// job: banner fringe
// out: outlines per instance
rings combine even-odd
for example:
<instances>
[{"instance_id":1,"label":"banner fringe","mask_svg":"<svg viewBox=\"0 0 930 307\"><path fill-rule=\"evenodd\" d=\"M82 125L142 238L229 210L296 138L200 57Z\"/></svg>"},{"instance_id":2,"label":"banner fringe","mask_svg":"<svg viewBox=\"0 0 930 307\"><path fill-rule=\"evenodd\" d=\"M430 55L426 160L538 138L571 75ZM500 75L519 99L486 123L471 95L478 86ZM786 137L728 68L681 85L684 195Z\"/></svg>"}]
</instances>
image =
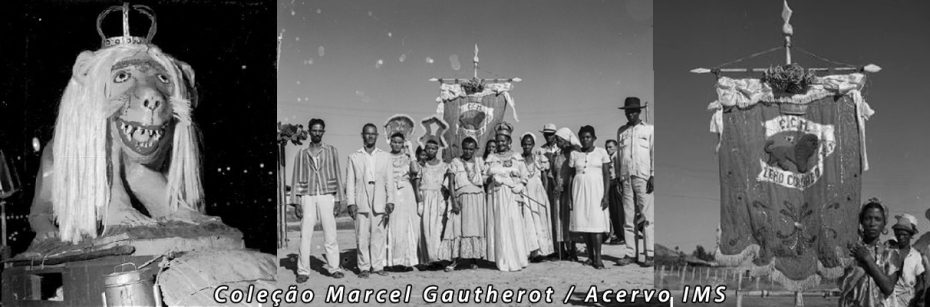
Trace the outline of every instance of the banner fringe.
<instances>
[{"instance_id":1,"label":"banner fringe","mask_svg":"<svg viewBox=\"0 0 930 307\"><path fill-rule=\"evenodd\" d=\"M816 274L812 275L807 278L803 280L794 280L789 278L777 270L771 270L771 276L772 280L778 283L783 286L785 290L792 291L803 291L815 288L820 285L821 281L821 277Z\"/></svg>"},{"instance_id":2,"label":"banner fringe","mask_svg":"<svg viewBox=\"0 0 930 307\"><path fill-rule=\"evenodd\" d=\"M728 255L723 254L719 247L715 251L714 257L718 264L731 267L742 267L750 265L752 260L756 258L760 249L760 246L756 244L751 244L738 254Z\"/></svg>"},{"instance_id":3,"label":"banner fringe","mask_svg":"<svg viewBox=\"0 0 930 307\"><path fill-rule=\"evenodd\" d=\"M740 253L729 255L722 254L718 246L715 255L715 259L720 266L735 267L738 269L749 271L751 276L756 277L771 276L772 280L777 282L789 291L803 291L815 288L820 285L823 279L831 280L841 278L845 272L845 268L852 264L854 260L849 257L839 257L839 261L840 265L833 267L825 267L821 261L817 260L817 272L806 278L801 280L795 280L786 276L775 268L775 257L769 263L762 265L758 265L751 262L757 257L761 246L756 244L752 244L744 248ZM837 255L841 255L842 251L837 247Z\"/></svg>"}]
</instances>

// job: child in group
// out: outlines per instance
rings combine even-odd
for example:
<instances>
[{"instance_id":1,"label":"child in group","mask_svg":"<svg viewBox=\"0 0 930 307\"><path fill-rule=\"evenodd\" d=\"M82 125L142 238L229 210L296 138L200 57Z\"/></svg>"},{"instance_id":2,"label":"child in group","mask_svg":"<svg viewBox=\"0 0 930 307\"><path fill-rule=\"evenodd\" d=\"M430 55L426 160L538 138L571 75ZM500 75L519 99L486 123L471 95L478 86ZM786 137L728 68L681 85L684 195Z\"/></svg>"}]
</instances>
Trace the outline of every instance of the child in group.
<instances>
[{"instance_id":1,"label":"child in group","mask_svg":"<svg viewBox=\"0 0 930 307\"><path fill-rule=\"evenodd\" d=\"M498 208L491 206L492 189L491 180L487 175L488 169L487 163L483 163L481 167L482 173L485 179L484 184L485 198L487 206L486 215L485 233L486 249L486 260L492 262L496 262L495 240L497 228L495 224L498 213ZM483 162L487 161L489 155L497 152L497 144L496 139L492 138L487 141L483 155Z\"/></svg>"}]
</instances>

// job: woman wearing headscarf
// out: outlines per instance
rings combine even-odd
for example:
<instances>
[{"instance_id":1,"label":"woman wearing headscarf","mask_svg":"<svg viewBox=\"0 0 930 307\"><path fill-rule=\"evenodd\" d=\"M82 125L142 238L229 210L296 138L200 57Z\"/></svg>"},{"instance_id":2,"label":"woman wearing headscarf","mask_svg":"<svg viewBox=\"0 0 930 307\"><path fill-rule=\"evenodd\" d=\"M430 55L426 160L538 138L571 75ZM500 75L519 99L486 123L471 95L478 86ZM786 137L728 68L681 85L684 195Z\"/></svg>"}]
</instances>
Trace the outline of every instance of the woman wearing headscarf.
<instances>
[{"instance_id":1,"label":"woman wearing headscarf","mask_svg":"<svg viewBox=\"0 0 930 307\"><path fill-rule=\"evenodd\" d=\"M578 261L574 239L569 230L569 223L572 205L572 180L574 172L569 165L569 160L573 152L580 148L580 143L572 131L568 128L563 127L557 130L556 135L556 143L562 149L550 160L550 179L553 184L552 192L554 201L551 207L553 219L553 236L555 240L561 246L557 246L562 260L566 259L574 261Z\"/></svg>"},{"instance_id":2,"label":"woman wearing headscarf","mask_svg":"<svg viewBox=\"0 0 930 307\"><path fill-rule=\"evenodd\" d=\"M540 150L534 148L536 144L536 138L533 133L527 132L521 138L521 146L523 150L523 157L528 173L528 179L525 197L527 199L524 214L525 219L529 224L528 233L535 233L536 245L535 255L531 255L532 260L537 261L542 257L551 255L554 252L551 231L551 220L548 196L542 182L542 176L543 170L548 169L548 160Z\"/></svg>"},{"instance_id":3,"label":"woman wearing headscarf","mask_svg":"<svg viewBox=\"0 0 930 307\"><path fill-rule=\"evenodd\" d=\"M899 278L903 262L901 258L893 247L881 243L880 237L885 230L887 219L887 210L877 199L873 198L861 208L859 215L859 228L860 240L850 247L850 251L856 262L845 269L844 274L839 281L839 286L841 293L839 300L839 306L896 306L894 296L894 286Z\"/></svg>"}]
</instances>

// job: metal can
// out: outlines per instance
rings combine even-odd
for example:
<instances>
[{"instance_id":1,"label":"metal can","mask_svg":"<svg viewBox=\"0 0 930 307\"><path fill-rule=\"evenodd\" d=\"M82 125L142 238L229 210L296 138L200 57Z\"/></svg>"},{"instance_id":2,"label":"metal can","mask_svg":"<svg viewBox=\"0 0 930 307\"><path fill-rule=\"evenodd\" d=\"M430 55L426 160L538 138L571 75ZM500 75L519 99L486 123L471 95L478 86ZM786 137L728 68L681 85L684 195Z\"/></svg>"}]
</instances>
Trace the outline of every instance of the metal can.
<instances>
[{"instance_id":1,"label":"metal can","mask_svg":"<svg viewBox=\"0 0 930 307\"><path fill-rule=\"evenodd\" d=\"M105 306L157 306L152 280L143 279L139 270L134 270L122 272L115 272L107 275L104 280L105 288L104 294ZM118 266L119 267L126 266L126 264Z\"/></svg>"}]
</instances>

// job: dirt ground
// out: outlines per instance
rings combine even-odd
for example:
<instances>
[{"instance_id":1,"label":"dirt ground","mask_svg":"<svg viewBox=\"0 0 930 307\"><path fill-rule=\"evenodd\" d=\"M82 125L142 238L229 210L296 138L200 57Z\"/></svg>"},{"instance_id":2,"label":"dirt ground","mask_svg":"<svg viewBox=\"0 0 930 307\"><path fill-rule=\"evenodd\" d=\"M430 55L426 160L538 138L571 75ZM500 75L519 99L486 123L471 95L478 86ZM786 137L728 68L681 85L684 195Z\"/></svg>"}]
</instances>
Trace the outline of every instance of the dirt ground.
<instances>
[{"instance_id":1,"label":"dirt ground","mask_svg":"<svg viewBox=\"0 0 930 307\"><path fill-rule=\"evenodd\" d=\"M561 261L531 263L529 267L519 272L500 272L489 262L474 270L460 268L454 272L432 271L392 272L387 276L372 275L367 279L360 279L356 274L356 247L354 229L345 229L348 223L339 217L338 239L343 268L348 269L344 278L334 279L325 274L323 267L323 233L319 230L315 231L312 246L311 267L313 271L308 282L298 285L298 289L310 289L315 293L311 305L332 305L325 302L328 287L343 285L346 296L354 289L373 289L400 290L403 296L409 284L411 291L409 305L429 305L424 299L424 291L429 285L438 286L437 298L441 299L442 290L472 289L479 288L485 293L490 285L503 297L505 290L517 291L522 288L527 291L522 301L498 302L490 305L524 306L531 305L561 305L567 300L567 305L614 306L619 304L600 302L584 302L585 296L593 285L601 295L606 290L653 289L653 269L636 265L620 266L614 265L623 250L618 245L604 245L602 253L607 269L601 271L577 262ZM290 231L287 247L278 250L278 284L283 290L296 283L296 267L299 232ZM544 300L548 287L552 288L551 303L543 302L533 303L528 300L533 295L532 290ZM666 306L666 304L626 304L622 306ZM379 305L373 296L367 305ZM486 293L480 295L482 302L486 299ZM473 294L470 305L476 305Z\"/></svg>"},{"instance_id":2,"label":"dirt ground","mask_svg":"<svg viewBox=\"0 0 930 307\"><path fill-rule=\"evenodd\" d=\"M743 297L742 306L762 307L791 306L795 306L795 298L792 296L784 296L780 297ZM837 306L838 302L838 297L805 296L803 302L805 307L828 307ZM680 303L680 297L676 298L675 307L682 306L703 306L732 307L737 306L737 301L733 292L728 292L726 300L719 304L712 303L708 304L688 304Z\"/></svg>"}]
</instances>

